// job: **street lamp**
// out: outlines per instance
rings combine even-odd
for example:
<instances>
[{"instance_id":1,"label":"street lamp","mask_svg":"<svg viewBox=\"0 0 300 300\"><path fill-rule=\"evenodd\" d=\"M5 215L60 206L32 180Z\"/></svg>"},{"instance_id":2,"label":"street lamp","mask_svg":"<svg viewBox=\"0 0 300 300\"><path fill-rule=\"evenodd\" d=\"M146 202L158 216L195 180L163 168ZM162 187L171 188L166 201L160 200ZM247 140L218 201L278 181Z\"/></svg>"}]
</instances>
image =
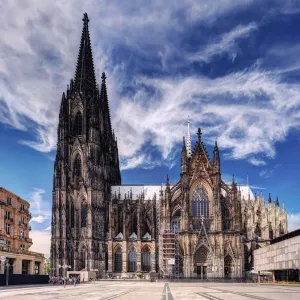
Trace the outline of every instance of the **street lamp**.
<instances>
[{"instance_id":1,"label":"street lamp","mask_svg":"<svg viewBox=\"0 0 300 300\"><path fill-rule=\"evenodd\" d=\"M52 274L53 277L54 275L54 271L57 269L54 267L51 268Z\"/></svg>"},{"instance_id":2,"label":"street lamp","mask_svg":"<svg viewBox=\"0 0 300 300\"><path fill-rule=\"evenodd\" d=\"M9 276L9 267L11 266L15 266L10 264L9 263L9 259L5 258L7 257L1 256L0 257L0 261L4 263L6 265L4 265L6 268L6 286L8 286Z\"/></svg>"},{"instance_id":3,"label":"street lamp","mask_svg":"<svg viewBox=\"0 0 300 300\"><path fill-rule=\"evenodd\" d=\"M72 267L70 266L72 265L68 265L64 264L65 265L58 265L58 268L63 268L64 270ZM64 277L65 275L65 270L64 272Z\"/></svg>"}]
</instances>

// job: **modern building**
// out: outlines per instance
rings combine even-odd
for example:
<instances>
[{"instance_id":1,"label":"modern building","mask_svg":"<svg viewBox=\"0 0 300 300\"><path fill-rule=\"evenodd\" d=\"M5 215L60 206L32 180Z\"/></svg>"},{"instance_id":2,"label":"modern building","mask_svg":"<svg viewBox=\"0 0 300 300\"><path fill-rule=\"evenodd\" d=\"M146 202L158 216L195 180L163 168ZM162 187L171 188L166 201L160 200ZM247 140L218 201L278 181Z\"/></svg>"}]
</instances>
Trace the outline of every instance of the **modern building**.
<instances>
[{"instance_id":1,"label":"modern building","mask_svg":"<svg viewBox=\"0 0 300 300\"><path fill-rule=\"evenodd\" d=\"M222 179L219 149L216 141L212 160L208 156L200 128L195 142L192 141L188 123L187 136L183 138L181 154L181 170L178 181L172 186L167 177L166 184L153 186L145 185L121 185L117 140L111 125L105 74L103 72L101 87L97 85L88 26L88 15L84 13L82 34L75 76L62 97L59 116L57 153L54 165L51 254L51 267L57 275L63 272L59 265L71 265L70 271L88 271L95 270L113 272L122 276L130 276L135 273L154 271L173 276L206 278L227 277L242 277L245 271L250 269L253 263L253 250L266 245L271 239L287 232L287 216L284 208L280 209L278 198L275 202L269 197L267 207L263 196L253 193L248 184L238 186L234 180L229 184Z\"/></svg>"},{"instance_id":2,"label":"modern building","mask_svg":"<svg viewBox=\"0 0 300 300\"><path fill-rule=\"evenodd\" d=\"M269 245L260 249L254 250L254 270L260 272L267 271L271 271L273 274L273 280L280 281L294 281L299 282L300 280L300 229L298 229L271 240Z\"/></svg>"},{"instance_id":3,"label":"modern building","mask_svg":"<svg viewBox=\"0 0 300 300\"><path fill-rule=\"evenodd\" d=\"M32 240L29 236L29 232L31 228L29 224L31 217L29 210L30 205L28 202L2 187L0 187L0 256L4 256L9 262L9 273L14 274L44 274L44 254L33 252L29 250L32 244ZM0 262L0 274L2 274L6 271L4 262Z\"/></svg>"}]
</instances>

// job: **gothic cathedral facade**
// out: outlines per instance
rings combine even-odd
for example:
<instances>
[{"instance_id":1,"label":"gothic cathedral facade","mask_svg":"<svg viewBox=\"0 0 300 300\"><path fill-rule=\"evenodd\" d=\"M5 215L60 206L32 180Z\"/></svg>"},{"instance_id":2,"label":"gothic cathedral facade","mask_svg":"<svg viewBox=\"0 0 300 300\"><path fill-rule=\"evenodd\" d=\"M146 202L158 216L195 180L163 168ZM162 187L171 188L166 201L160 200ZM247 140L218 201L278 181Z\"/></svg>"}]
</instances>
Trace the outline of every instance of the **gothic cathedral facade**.
<instances>
[{"instance_id":1,"label":"gothic cathedral facade","mask_svg":"<svg viewBox=\"0 0 300 300\"><path fill-rule=\"evenodd\" d=\"M126 277L137 273L152 271L169 276L208 278L240 278L253 264L252 251L267 244L271 239L287 232L287 215L283 206L280 210L278 199L273 202L269 194L267 206L262 195L254 194L248 185L237 185L233 179L231 184L227 184L222 180L219 150L216 141L211 162L204 144L200 128L193 151L189 127L187 137L183 139L181 155L181 167L180 180L174 185L170 185L168 177L165 184L156 186L138 185L121 185L121 180L117 142L111 124L106 85L106 77L103 72L101 88L96 82L88 24L88 16L84 13L82 34L75 76L62 97L59 117L57 151L54 167L51 250L51 265L56 275L62 274L61 265L69 265L73 271L96 270L100 276L106 272L119 274Z\"/></svg>"}]
</instances>

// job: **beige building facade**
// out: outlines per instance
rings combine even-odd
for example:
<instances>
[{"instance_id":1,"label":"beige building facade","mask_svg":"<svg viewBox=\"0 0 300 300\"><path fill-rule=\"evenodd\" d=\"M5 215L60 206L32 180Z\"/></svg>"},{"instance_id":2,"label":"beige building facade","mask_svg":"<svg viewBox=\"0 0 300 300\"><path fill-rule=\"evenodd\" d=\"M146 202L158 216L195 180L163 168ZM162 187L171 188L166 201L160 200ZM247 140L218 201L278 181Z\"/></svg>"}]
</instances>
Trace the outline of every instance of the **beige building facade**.
<instances>
[{"instance_id":1,"label":"beige building facade","mask_svg":"<svg viewBox=\"0 0 300 300\"><path fill-rule=\"evenodd\" d=\"M254 270L260 272L267 271L271 271L273 274L273 280L282 281L295 281L299 282L300 280L300 229L294 231L281 236L272 240L268 246L255 250L254 251Z\"/></svg>"},{"instance_id":2,"label":"beige building facade","mask_svg":"<svg viewBox=\"0 0 300 300\"><path fill-rule=\"evenodd\" d=\"M32 239L28 236L31 229L29 224L31 217L29 210L30 204L25 200L2 187L0 187L0 256L6 257L9 263L8 271L12 274L37 274L41 275L44 274L44 261L45 259L43 254L35 252L29 250L32 244ZM0 274L2 274L6 271L4 262L1 261Z\"/></svg>"}]
</instances>

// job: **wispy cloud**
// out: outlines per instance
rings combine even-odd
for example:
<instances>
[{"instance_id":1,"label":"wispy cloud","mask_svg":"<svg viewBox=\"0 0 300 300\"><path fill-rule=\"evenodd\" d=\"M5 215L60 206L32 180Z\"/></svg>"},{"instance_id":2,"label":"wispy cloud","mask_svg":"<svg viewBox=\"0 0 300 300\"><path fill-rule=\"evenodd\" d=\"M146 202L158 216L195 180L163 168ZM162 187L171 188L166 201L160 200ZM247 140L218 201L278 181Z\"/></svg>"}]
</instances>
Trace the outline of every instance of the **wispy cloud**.
<instances>
[{"instance_id":1,"label":"wispy cloud","mask_svg":"<svg viewBox=\"0 0 300 300\"><path fill-rule=\"evenodd\" d=\"M45 191L46 190L38 188L34 188L30 195L29 201L30 203L30 210L33 215L36 215L32 219L33 222L37 222L40 223L51 216L51 203L43 198L43 193L44 195Z\"/></svg>"},{"instance_id":2,"label":"wispy cloud","mask_svg":"<svg viewBox=\"0 0 300 300\"><path fill-rule=\"evenodd\" d=\"M161 160L173 165L172 157L186 131L185 123L189 114L192 121L192 132L196 133L196 127L202 126L205 141L211 141L218 135L220 148L227 150L227 159L244 159L255 165L261 166L276 155L275 143L284 140L291 129L299 128L300 118L299 85L285 82L279 72L266 72L260 69L258 64L249 69L234 72L218 78L205 77L198 74L183 76L176 72L153 79L152 75L160 72L163 66L159 53L164 53L165 48L174 58L181 44L176 38L191 30L197 24L210 25L221 16L242 9L256 1L242 1L238 5L228 0L217 4L211 1L201 1L201 5L195 1L188 0L167 4L160 1L146 1L139 8L128 2L118 5L106 2L104 11L98 1L81 2L77 0L71 3L58 1L43 2L35 0L29 2L24 0L22 7L11 1L0 6L3 16L3 25L0 30L0 50L3 54L0 59L0 121L21 130L27 130L35 137L31 140L23 140L19 142L42 152L48 152L55 149L59 106L61 95L74 73L81 31L83 11L87 11L91 20L90 27L97 78L103 70L107 71L109 97L112 115L112 123L117 136L123 170L140 166L149 168L161 162L141 153L144 146L150 143L161 155ZM172 61L185 64L197 57L209 62L217 55L226 54L234 59L240 40L246 38L259 29L257 23L253 22L244 25L236 25L206 43L200 52L192 53L182 61ZM119 47L131 54L122 59L118 51ZM146 65L151 67L149 72L134 72ZM37 200L37 215L42 208ZM133 90L130 95L123 92L129 89ZM36 191L36 197L43 193Z\"/></svg>"},{"instance_id":3,"label":"wispy cloud","mask_svg":"<svg viewBox=\"0 0 300 300\"><path fill-rule=\"evenodd\" d=\"M49 226L43 230L47 231L50 231L51 230L51 226Z\"/></svg>"},{"instance_id":4,"label":"wispy cloud","mask_svg":"<svg viewBox=\"0 0 300 300\"><path fill-rule=\"evenodd\" d=\"M240 39L247 38L254 31L258 29L257 23L252 22L244 26L240 24L229 32L224 34L217 38L217 41L213 42L208 45L202 50L194 54L189 57L190 60L195 60L209 62L214 56L226 54L234 61L236 57L238 49L238 45L237 43Z\"/></svg>"},{"instance_id":5,"label":"wispy cloud","mask_svg":"<svg viewBox=\"0 0 300 300\"><path fill-rule=\"evenodd\" d=\"M31 222L42 223L49 218L41 215L40 215L36 217L34 217L30 220Z\"/></svg>"},{"instance_id":6,"label":"wispy cloud","mask_svg":"<svg viewBox=\"0 0 300 300\"><path fill-rule=\"evenodd\" d=\"M273 168L269 169L265 169L263 170L259 173L260 177L264 178L268 178L272 176L277 168L281 166L281 164L276 164Z\"/></svg>"}]
</instances>

